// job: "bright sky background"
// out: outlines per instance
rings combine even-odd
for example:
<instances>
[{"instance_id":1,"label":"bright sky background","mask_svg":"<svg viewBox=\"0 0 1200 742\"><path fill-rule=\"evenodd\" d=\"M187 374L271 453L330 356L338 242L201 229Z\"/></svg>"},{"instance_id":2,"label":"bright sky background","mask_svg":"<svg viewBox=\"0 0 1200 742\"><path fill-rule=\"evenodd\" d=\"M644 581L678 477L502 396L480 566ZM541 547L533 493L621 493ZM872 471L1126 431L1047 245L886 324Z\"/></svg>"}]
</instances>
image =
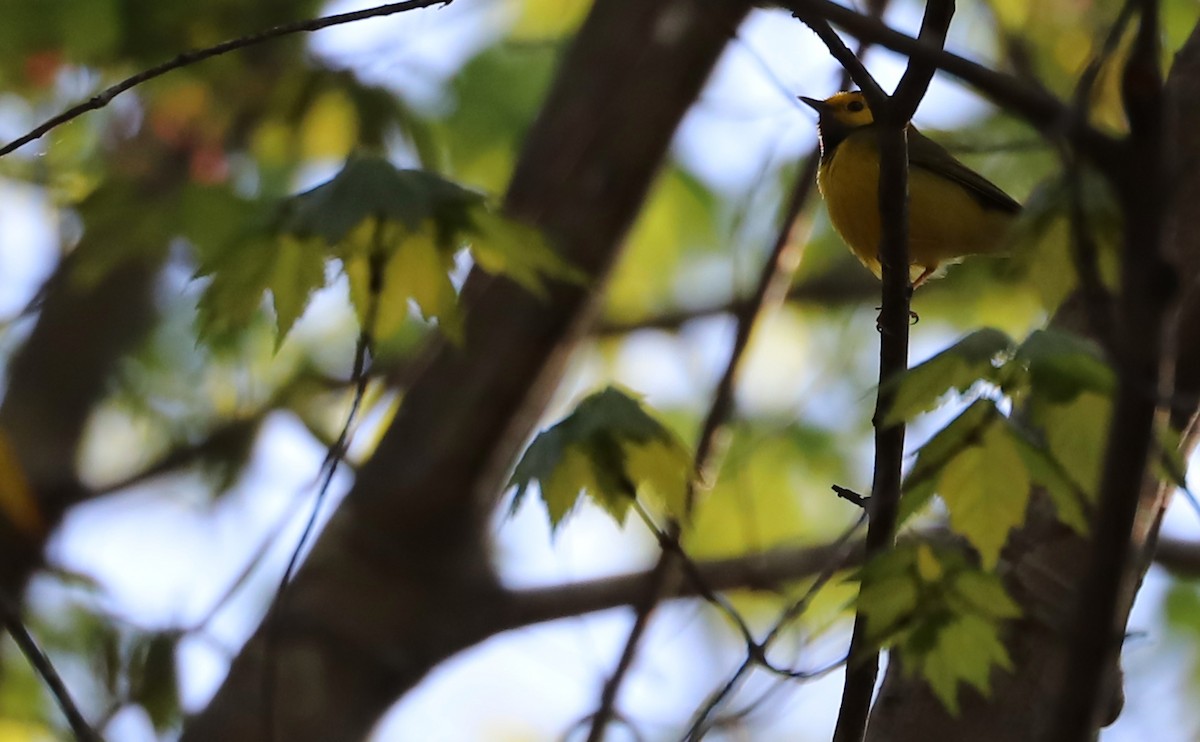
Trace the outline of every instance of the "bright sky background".
<instances>
[{"instance_id":1,"label":"bright sky background","mask_svg":"<svg viewBox=\"0 0 1200 742\"><path fill-rule=\"evenodd\" d=\"M282 527L282 535L251 582L197 635L181 645L184 703L191 711L203 706L219 684L227 661L258 623L258 600L273 589L310 506L322 450L293 418L279 413L266 422L251 466L233 492L213 511L195 481L176 479L88 504L73 510L49 549L55 562L98 577L108 590L110 611L146 628L185 625L201 620L267 535ZM556 739L593 709L625 639L632 612L617 610L504 634L446 663L392 711L378 730L377 739L437 742ZM749 20L677 136L674 151L682 163L716 188L731 194L746 193L772 162L795 157L814 145L814 118L790 96L830 93L836 69L815 37L785 14L759 11ZM449 7L334 28L311 36L312 49L423 105L438 106L438 87L511 20L510 5L492 0L459 0ZM672 739L702 698L720 684L743 658L733 635L702 603L682 602L660 608L634 672L622 692L619 709L638 722L649 740ZM584 509L551 540L541 505L529 505L509 521L498 517L494 524L496 561L506 582L513 585L543 585L641 568L651 565L657 550L638 526L621 532L606 516ZM1182 704L1191 657L1166 635L1155 613L1167 580L1152 571L1130 627L1147 635L1131 640L1126 655L1129 709L1104 742L1173 741L1172 729L1191 736L1196 715ZM618 363L618 381L648 395L650 404L674 404L709 387L725 361L732 325L721 318L686 329L679 337L649 332L631 338ZM0 316L12 316L26 304L54 263L57 226L50 205L36 190L0 180ZM762 739L828 740L836 713L842 675L836 672L822 681L777 689L758 714ZM781 378L802 390L794 403L822 412L808 396L821 380L807 377L804 353L787 351L796 329L777 317L767 322L748 364L738 400L750 410L763 403L755 390L781 388ZM917 116L918 124L947 129L984 113L986 105L949 80L937 79ZM986 61L991 51L971 46L988 35L971 30L980 20L961 9L949 45ZM844 635L823 638L788 659L800 666L820 667L841 655ZM137 711L123 712L106 731L113 742L152 740L148 721ZM559 408L598 381L600 364L585 353L575 360L576 381L560 395ZM336 292L327 292L294 331L300 337L340 310ZM1176 506L1168 517L1167 532L1200 537L1197 514ZM914 359L927 357L950 341L922 325L915 334ZM872 53L867 65L889 85L903 69L889 54ZM888 21L912 31L919 21L904 2ZM20 134L21 122L0 106L0 136ZM43 583L35 583L31 599L51 605L60 598ZM777 682L756 674L742 701L766 690ZM109 451L113 435L138 436L100 418ZM86 668L66 668L68 680L86 685ZM335 483L327 513L350 482L342 477ZM329 13L365 7L367 3L332 3ZM0 342L14 343L21 333L4 333ZM614 725L610 739L629 739Z\"/></svg>"}]
</instances>

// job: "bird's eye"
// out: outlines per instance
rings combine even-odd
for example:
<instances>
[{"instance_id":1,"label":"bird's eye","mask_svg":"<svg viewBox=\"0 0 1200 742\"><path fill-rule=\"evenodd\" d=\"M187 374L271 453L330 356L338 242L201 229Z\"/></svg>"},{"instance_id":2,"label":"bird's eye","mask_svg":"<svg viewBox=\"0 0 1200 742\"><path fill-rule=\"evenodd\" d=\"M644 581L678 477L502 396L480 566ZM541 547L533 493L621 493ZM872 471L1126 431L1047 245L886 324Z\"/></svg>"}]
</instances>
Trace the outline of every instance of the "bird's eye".
<instances>
[{"instance_id":1,"label":"bird's eye","mask_svg":"<svg viewBox=\"0 0 1200 742\"><path fill-rule=\"evenodd\" d=\"M853 101L847 104L847 109L851 112L861 112L864 108L864 104L860 101Z\"/></svg>"}]
</instances>

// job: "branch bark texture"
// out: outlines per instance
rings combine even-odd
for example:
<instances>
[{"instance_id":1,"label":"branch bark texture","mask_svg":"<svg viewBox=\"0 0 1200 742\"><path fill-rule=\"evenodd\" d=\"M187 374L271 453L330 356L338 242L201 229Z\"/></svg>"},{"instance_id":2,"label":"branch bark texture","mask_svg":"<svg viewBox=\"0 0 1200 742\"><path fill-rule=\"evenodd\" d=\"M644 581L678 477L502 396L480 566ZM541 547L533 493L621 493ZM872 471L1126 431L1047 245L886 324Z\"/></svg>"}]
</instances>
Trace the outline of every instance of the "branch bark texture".
<instances>
[{"instance_id":1,"label":"branch bark texture","mask_svg":"<svg viewBox=\"0 0 1200 742\"><path fill-rule=\"evenodd\" d=\"M269 703L262 693L267 641L261 628L242 651L213 702L185 729L184 740L262 740L265 734L292 741L361 739L383 711L441 661L500 629L508 599L490 570L484 529L485 517L494 507L509 466L541 413L572 346L593 313L595 291L607 275L679 121L748 8L748 3L711 0L613 0L596 4L567 54L540 116L529 133L506 200L510 213L542 228L570 262L588 274L590 286L558 285L546 301L532 296L505 280L472 275L464 291L471 297L463 348L442 347L407 393L397 416L295 579L275 621L277 634L269 671L275 674L276 703ZM277 709L274 720L264 715L270 705Z\"/></svg>"},{"instance_id":2,"label":"branch bark texture","mask_svg":"<svg viewBox=\"0 0 1200 742\"><path fill-rule=\"evenodd\" d=\"M1016 671L994 671L989 698L967 688L960 690L961 711L951 717L919 678L906 678L899 662L890 664L872 716L867 742L910 742L933 739L965 739L995 742L1067 739L1057 736L1056 717L1063 700L1062 687L1080 680L1069 668L1068 638L1076 629L1076 602L1090 562L1091 542L1057 523L1053 509L1042 496L1033 498L1026 526L1012 537L1002 557L1008 588L1021 605L1024 617L1015 623L1006 643ZM1164 357L1171 368L1172 422L1185 432L1181 453L1186 456L1196 444L1196 389L1200 388L1200 357L1195 336L1200 310L1196 289L1200 263L1200 215L1186 198L1200 193L1200 171L1182 168L1164 179L1172 189L1159 200L1164 253L1169 256L1183 288L1182 299L1171 313ZM1132 523L1119 529L1127 536L1133 558L1121 564L1114 616L1110 623L1095 615L1089 617L1108 638L1122 631L1142 576L1150 563L1161 514L1174 487L1143 471L1131 496L1135 504ZM1193 134L1200 125L1200 107L1196 103L1200 82L1200 25L1176 59L1165 88L1166 136L1165 163L1178 163L1199 151ZM1111 722L1121 711L1120 671L1116 656L1108 655L1095 671L1100 687L1107 687L1087 723L1093 736L1097 725ZM1089 332L1088 302L1077 296L1058 315L1053 324L1081 335ZM1151 404L1156 377L1139 389L1126 391ZM1141 256L1143 232L1125 247ZM1111 489L1113 480L1106 472L1105 483Z\"/></svg>"}]
</instances>

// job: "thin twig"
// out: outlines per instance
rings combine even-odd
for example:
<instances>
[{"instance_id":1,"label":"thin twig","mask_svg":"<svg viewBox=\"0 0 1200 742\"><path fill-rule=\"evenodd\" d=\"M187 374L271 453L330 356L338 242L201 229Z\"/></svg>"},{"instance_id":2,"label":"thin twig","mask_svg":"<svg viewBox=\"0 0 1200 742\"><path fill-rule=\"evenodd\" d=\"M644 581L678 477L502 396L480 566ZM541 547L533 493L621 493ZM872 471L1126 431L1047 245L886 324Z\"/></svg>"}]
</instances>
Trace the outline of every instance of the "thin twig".
<instances>
[{"instance_id":1,"label":"thin twig","mask_svg":"<svg viewBox=\"0 0 1200 742\"><path fill-rule=\"evenodd\" d=\"M810 303L822 306L857 305L876 300L878 296L877 285L873 279L857 262L848 256L845 262L846 271L836 267L825 274L799 280L790 287L786 295L786 302L802 304ZM689 322L721 315L742 315L753 300L749 295L684 309L670 310L631 320L603 320L593 331L600 336L620 335L643 330L676 330Z\"/></svg>"},{"instance_id":2,"label":"thin twig","mask_svg":"<svg viewBox=\"0 0 1200 742\"><path fill-rule=\"evenodd\" d=\"M999 72L893 29L880 21L828 0L775 0L776 4L792 11L803 19L827 19L862 41L868 41L910 57L934 64L939 69L967 83L1005 111L1021 117L1038 129L1054 138L1067 135L1094 161L1111 163L1119 156L1117 140L1073 119L1070 108L1045 90L1034 87L1013 76Z\"/></svg>"},{"instance_id":3,"label":"thin twig","mask_svg":"<svg viewBox=\"0 0 1200 742\"><path fill-rule=\"evenodd\" d=\"M783 610L768 635L760 642L748 641L748 656L730 680L711 695L695 716L686 739L697 739L707 725L709 717L737 687L740 681L738 677L757 665L782 678L796 680L807 680L822 676L844 664L845 660L817 670L791 670L779 668L772 664L766 655L769 648L791 622L801 615L813 598L832 578L837 572L847 566L851 555L862 550L862 545L849 541L867 520L865 513L830 545L832 552L813 582L800 597Z\"/></svg>"},{"instance_id":4,"label":"thin twig","mask_svg":"<svg viewBox=\"0 0 1200 742\"><path fill-rule=\"evenodd\" d=\"M736 691L749 674L749 672L753 667L753 658L748 656L722 686L712 693L694 716L693 721L683 738L685 742L694 742L702 738L708 725L708 720L724 700Z\"/></svg>"},{"instance_id":5,"label":"thin twig","mask_svg":"<svg viewBox=\"0 0 1200 742\"><path fill-rule=\"evenodd\" d=\"M660 590L673 565L673 552L664 551L657 562L651 576L642 600L635 606L635 619L627 637L618 664L604 686L596 712L592 715L590 731L587 738L588 742L602 742L607 725L614 718L616 697L632 663L654 607L658 602Z\"/></svg>"},{"instance_id":6,"label":"thin twig","mask_svg":"<svg viewBox=\"0 0 1200 742\"><path fill-rule=\"evenodd\" d=\"M904 425L884 426L882 421L890 405L891 389L887 382L905 370L907 363L911 290L907 249L907 125L943 59L940 54L913 54L893 97L887 96L827 23L835 15L830 4L815 2L790 3L796 16L806 23L826 44L830 52L861 87L877 120L880 152L879 207L882 232L879 257L882 268L882 296L879 392L875 412L875 457L866 551L868 558L890 548L894 539L900 490L904 440ZM834 742L858 742L864 735L878 669L878 650L867 640L864 613L857 611L849 651L849 660ZM954 8L953 0L929 0L918 39L913 42L922 50L942 50ZM881 22L850 12L855 20L886 29ZM884 39L873 37L869 40L889 45Z\"/></svg>"},{"instance_id":7,"label":"thin twig","mask_svg":"<svg viewBox=\"0 0 1200 742\"><path fill-rule=\"evenodd\" d=\"M281 24L267 29L201 49L185 52L167 61L120 81L88 99L49 119L37 127L0 148L0 158L41 137L56 128L88 112L104 108L117 96L137 86L170 72L226 53L255 45L284 36L316 31L333 26L438 5L447 6L454 0L408 0L362 10Z\"/></svg>"},{"instance_id":8,"label":"thin twig","mask_svg":"<svg viewBox=\"0 0 1200 742\"><path fill-rule=\"evenodd\" d=\"M300 536L295 544L276 591L276 607L272 609L266 620L265 667L263 675L264 722L267 726L267 739L274 740L278 731L274 722L275 681L276 675L274 661L277 638L278 620L285 608L288 595L287 588L295 573L303 550L311 538L333 479L347 451L351 434L364 398L369 379L368 360L374 348L373 336L383 285L384 255L384 219L378 216L374 226L373 249L369 257L368 280L368 302L356 347L351 377L355 387L350 409L337 439L327 450L320 468L320 483L311 509Z\"/></svg>"},{"instance_id":9,"label":"thin twig","mask_svg":"<svg viewBox=\"0 0 1200 742\"><path fill-rule=\"evenodd\" d=\"M83 716L49 658L41 649L22 621L19 608L5 591L0 591L0 617L4 626L32 667L50 691L64 715L76 739L85 742L102 742L102 738L89 724Z\"/></svg>"},{"instance_id":10,"label":"thin twig","mask_svg":"<svg viewBox=\"0 0 1200 742\"><path fill-rule=\"evenodd\" d=\"M792 231L798 214L811 193L818 161L814 154L806 160L793 187L782 222L751 298L737 317L737 329L729 360L715 390L699 436L693 463L693 475L686 494L685 515L689 517L694 509L699 485L710 481L719 433L726 425L732 413L733 392L738 372L756 320L768 303L781 300L786 285L799 263L798 246L793 246ZM599 742L603 737L605 726L611 717L616 697L645 628L645 624L661 594L662 584L677 556L692 578L696 579L695 565L683 552L679 544L680 526L672 522L664 532L656 532L663 550L655 567L652 599L640 606L616 669L605 685L589 736L589 742ZM700 591L735 620L748 643L754 644L746 624L733 608L706 589Z\"/></svg>"},{"instance_id":11,"label":"thin twig","mask_svg":"<svg viewBox=\"0 0 1200 742\"><path fill-rule=\"evenodd\" d=\"M713 438L722 423L717 417L718 410L724 412L727 418L729 410L717 407L723 393L730 401L739 360L744 350L755 319L783 269L779 263L790 236L789 225L796 217L810 193L820 161L820 150L813 150L806 159L801 178L795 186L788 208L788 219L778 237L772 252L773 259L766 263L747 315L739 315L738 334L730 360L720 384L704 429ZM799 679L809 677L808 673L801 671L782 670L773 666L767 657L767 649L778 633L780 626L776 626L766 640L758 642L747 632L743 632L748 652L746 660L726 683L711 695L704 707L698 711L686 739L698 739L703 732L709 717L726 697L735 690L744 675L755 666L761 666L781 676ZM838 57L845 60L843 76L839 87L844 88L852 77L870 95L885 96L860 61L867 48L867 42L860 43L857 51L851 51L844 45L828 25L824 24L826 43L839 48ZM814 594L837 569L832 558L806 595ZM881 14L887 3L883 0L873 5L873 12ZM850 532L836 544L841 549Z\"/></svg>"}]
</instances>

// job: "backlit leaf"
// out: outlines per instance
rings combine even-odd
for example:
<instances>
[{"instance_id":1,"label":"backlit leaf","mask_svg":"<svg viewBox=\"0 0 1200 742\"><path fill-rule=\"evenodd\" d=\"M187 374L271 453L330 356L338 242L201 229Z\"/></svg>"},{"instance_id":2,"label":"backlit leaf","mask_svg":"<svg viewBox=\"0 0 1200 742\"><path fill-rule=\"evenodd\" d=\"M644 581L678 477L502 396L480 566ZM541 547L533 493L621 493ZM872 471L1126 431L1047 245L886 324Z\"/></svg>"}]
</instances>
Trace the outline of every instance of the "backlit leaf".
<instances>
[{"instance_id":1,"label":"backlit leaf","mask_svg":"<svg viewBox=\"0 0 1200 742\"><path fill-rule=\"evenodd\" d=\"M1028 366L1034 393L1056 403L1070 402L1077 394L1087 391L1110 395L1115 383L1114 373L1104 360L1100 349L1092 342L1073 334L1055 330L1039 330L1031 334L1021 345L1017 352L1017 360Z\"/></svg>"},{"instance_id":2,"label":"backlit leaf","mask_svg":"<svg viewBox=\"0 0 1200 742\"><path fill-rule=\"evenodd\" d=\"M412 233L432 223L440 246L445 248L457 232L469 225L469 209L483 201L483 196L425 171L398 169L383 157L357 156L349 159L343 169L329 181L291 199L285 208L280 227L281 231L302 236L320 236L331 245L340 243L365 222L381 219L398 223Z\"/></svg>"},{"instance_id":3,"label":"backlit leaf","mask_svg":"<svg viewBox=\"0 0 1200 742\"><path fill-rule=\"evenodd\" d=\"M1030 493L1029 475L1022 460L1010 438L1001 426L990 426L983 434L979 445L968 446L947 463L940 475L938 491L949 511L949 521L953 530L967 538L980 554L984 567L994 567L1010 531L1023 522Z\"/></svg>"},{"instance_id":4,"label":"backlit leaf","mask_svg":"<svg viewBox=\"0 0 1200 742\"><path fill-rule=\"evenodd\" d=\"M472 254L481 267L491 273L505 275L535 295L542 297L546 295L545 278L551 278L580 283L587 277L581 271L568 265L553 249L538 230L513 220L505 218L483 207L473 211L470 246Z\"/></svg>"},{"instance_id":5,"label":"backlit leaf","mask_svg":"<svg viewBox=\"0 0 1200 742\"><path fill-rule=\"evenodd\" d=\"M968 682L982 693L989 693L992 667L997 666L1011 671L1012 664L1006 649L1000 640L997 625L978 616L967 614L958 616L938 629L932 650L915 659L905 654L905 661L915 666L950 713L956 716L959 710L957 692L960 681Z\"/></svg>"},{"instance_id":6,"label":"backlit leaf","mask_svg":"<svg viewBox=\"0 0 1200 742\"><path fill-rule=\"evenodd\" d=\"M1041 431L1049 454L1077 483L1090 500L1094 501L1099 485L1101 462L1108 434L1111 405L1109 397L1091 391L1078 393L1070 402L1055 403L1036 396L1030 402L1028 409L1031 423Z\"/></svg>"},{"instance_id":7,"label":"backlit leaf","mask_svg":"<svg viewBox=\"0 0 1200 742\"><path fill-rule=\"evenodd\" d=\"M995 374L994 360L1011 350L1012 340L1003 332L990 328L984 328L968 335L955 344L921 364L915 366L887 385L892 395L890 407L885 417L885 425L894 425L934 408L941 397L952 389L963 393L979 380L992 379Z\"/></svg>"},{"instance_id":8,"label":"backlit leaf","mask_svg":"<svg viewBox=\"0 0 1200 742\"><path fill-rule=\"evenodd\" d=\"M929 495L927 484L936 481L941 471L955 456L968 447L975 445L981 440L984 433L996 420L1002 417L992 403L986 400L977 400L946 426L935 434L918 450L916 462L904 482L905 497L909 497L908 493L920 491L925 497Z\"/></svg>"},{"instance_id":9,"label":"backlit leaf","mask_svg":"<svg viewBox=\"0 0 1200 742\"><path fill-rule=\"evenodd\" d=\"M682 517L684 498L691 474L691 460L684 447L673 434L646 411L640 402L612 386L584 399L569 416L537 436L515 468L509 485L515 487L513 508L517 508L533 480L539 481L549 514L552 528L556 528L575 506L581 493L585 493L621 524L636 497L649 497L677 517Z\"/></svg>"}]
</instances>

